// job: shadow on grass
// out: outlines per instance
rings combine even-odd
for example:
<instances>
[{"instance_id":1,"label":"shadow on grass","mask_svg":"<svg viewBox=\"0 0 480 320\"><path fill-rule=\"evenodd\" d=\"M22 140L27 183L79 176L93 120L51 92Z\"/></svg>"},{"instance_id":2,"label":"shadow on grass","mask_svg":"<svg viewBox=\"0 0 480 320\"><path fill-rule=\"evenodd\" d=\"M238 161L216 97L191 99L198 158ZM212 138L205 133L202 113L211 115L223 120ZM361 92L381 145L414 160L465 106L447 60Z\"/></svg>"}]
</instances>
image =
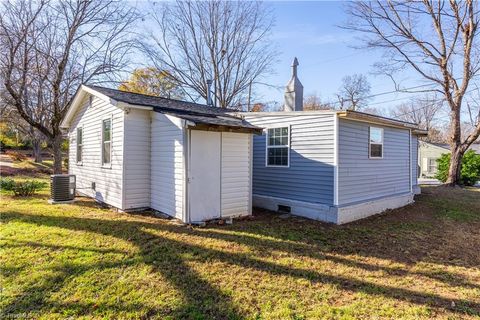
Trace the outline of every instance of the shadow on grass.
<instances>
[{"instance_id":1,"label":"shadow on grass","mask_svg":"<svg viewBox=\"0 0 480 320\"><path fill-rule=\"evenodd\" d=\"M183 243L179 243L149 234L140 229L151 225L124 221L112 221L96 219L88 219L48 216L37 216L13 212L7 212L2 215L2 221L16 220L39 225L60 227L72 230L93 232L129 241L139 248L141 261L151 266L154 271L160 273L185 296L185 302L177 308L173 307L171 314L178 318L213 319L239 319L243 318L234 306L229 296L219 290L203 279L183 261L180 254L188 251L191 247ZM53 276L43 280L42 284L28 288L22 295L2 310L4 315L22 312L36 312L46 305L50 305L48 299L49 295L60 289L63 283L74 275L78 275L91 269L99 269L112 268L118 266L124 266L126 262L89 266L66 264L54 270ZM153 243L155 239L161 241L163 246L157 246ZM127 311L130 309L120 309L116 305L116 310ZM78 316L90 311L83 310Z\"/></svg>"},{"instance_id":2,"label":"shadow on grass","mask_svg":"<svg viewBox=\"0 0 480 320\"><path fill-rule=\"evenodd\" d=\"M63 245L59 245L45 244L40 242L24 241L17 240L13 241L12 240L8 240L3 246L4 248L15 247L26 247L26 246L34 248L46 248L51 249L56 251L65 250L86 251L90 252L103 253L108 253L127 254L126 251L104 248L106 249L96 248L90 248L75 246Z\"/></svg>"},{"instance_id":3,"label":"shadow on grass","mask_svg":"<svg viewBox=\"0 0 480 320\"><path fill-rule=\"evenodd\" d=\"M16 212L9 212L2 215L5 221L16 220L44 226L50 226L79 231L86 231L114 237L131 242L140 250L139 254L143 262L149 265L180 291L185 298L184 304L168 313L178 318L240 319L245 317L233 303L231 297L209 283L187 264L183 257L194 252L193 259L203 263L215 261L239 266L243 268L261 271L276 275L308 280L313 283L332 284L341 289L392 298L415 304L441 309L450 308L452 312L459 314L480 315L480 303L458 299L446 298L440 295L395 287L338 275L323 274L316 271L281 265L259 259L248 254L226 252L176 240L156 234L156 231L163 232L181 233L251 245L262 251L280 250L301 255L307 255L319 259L327 259L343 264L365 269L377 267L325 254L329 249L327 243L323 249L319 246L319 253L312 253L312 244L276 239L261 239L255 236L227 233L235 228L222 229L190 230L185 227L162 223L139 222L122 220L116 221L98 219L54 216L38 216ZM48 293L53 291L72 273L85 272L89 267L77 269L67 265L65 271L60 271L51 282L56 284L39 289L44 292L44 297L37 301L39 306L45 304ZM21 303L27 297L21 297L6 307L6 310L22 310L29 307ZM243 223L251 227L253 234L259 229L252 223ZM434 278L436 274L421 274ZM99 268L96 264L90 268ZM29 296L29 290L24 295ZM452 308L452 301L456 307ZM104 267L113 267L108 264Z\"/></svg>"}]
</instances>

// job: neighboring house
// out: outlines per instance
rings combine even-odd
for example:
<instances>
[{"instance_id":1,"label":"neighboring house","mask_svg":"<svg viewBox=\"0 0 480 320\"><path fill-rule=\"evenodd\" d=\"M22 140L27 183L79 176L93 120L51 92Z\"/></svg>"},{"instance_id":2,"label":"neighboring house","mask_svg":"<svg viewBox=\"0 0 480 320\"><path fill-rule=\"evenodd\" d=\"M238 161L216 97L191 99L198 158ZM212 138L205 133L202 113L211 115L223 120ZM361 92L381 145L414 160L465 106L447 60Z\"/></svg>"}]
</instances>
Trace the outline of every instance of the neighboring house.
<instances>
[{"instance_id":1,"label":"neighboring house","mask_svg":"<svg viewBox=\"0 0 480 320\"><path fill-rule=\"evenodd\" d=\"M438 167L437 165L437 161L441 156L441 155L446 153L450 153L450 149L448 144L443 144L431 143L423 141L419 141L419 155L418 164L419 168L420 178L434 178L437 172Z\"/></svg>"},{"instance_id":2,"label":"neighboring house","mask_svg":"<svg viewBox=\"0 0 480 320\"><path fill-rule=\"evenodd\" d=\"M393 208L400 207L413 202L413 196L420 192L417 180L417 165L418 135L426 135L426 131L421 130L414 124L348 110L332 111L301 111L303 106L302 97L303 88L297 78L297 63L296 58L293 65L293 74L285 92L285 107L283 112L273 112L243 113L245 120L254 125L265 128L262 136L254 136L253 148L253 202L254 206L283 211L310 218L339 224L352 221Z\"/></svg>"},{"instance_id":3,"label":"neighboring house","mask_svg":"<svg viewBox=\"0 0 480 320\"><path fill-rule=\"evenodd\" d=\"M62 127L68 129L69 143L69 173L76 175L78 192L125 211L151 208L187 222L195 222L218 218L251 215L251 186L252 135L262 130L223 110L197 104L126 92L100 87L83 85L78 91L62 123Z\"/></svg>"},{"instance_id":4,"label":"neighboring house","mask_svg":"<svg viewBox=\"0 0 480 320\"><path fill-rule=\"evenodd\" d=\"M423 141L419 141L419 157L418 164L419 168L420 178L434 178L437 172L438 166L437 161L441 156L443 154L450 154L450 146L447 144L432 143ZM472 144L469 148L469 150L474 150L478 154L480 154L480 144Z\"/></svg>"}]
</instances>

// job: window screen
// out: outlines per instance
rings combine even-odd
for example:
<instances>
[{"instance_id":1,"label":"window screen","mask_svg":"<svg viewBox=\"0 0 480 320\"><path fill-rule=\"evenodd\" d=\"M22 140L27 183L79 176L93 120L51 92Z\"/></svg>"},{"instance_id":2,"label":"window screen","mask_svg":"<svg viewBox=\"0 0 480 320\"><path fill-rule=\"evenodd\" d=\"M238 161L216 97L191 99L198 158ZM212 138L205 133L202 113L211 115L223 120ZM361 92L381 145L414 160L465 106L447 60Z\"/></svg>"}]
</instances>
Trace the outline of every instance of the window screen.
<instances>
[{"instance_id":1,"label":"window screen","mask_svg":"<svg viewBox=\"0 0 480 320\"><path fill-rule=\"evenodd\" d=\"M83 150L83 128L77 128L77 148L76 157L77 163L81 163L82 162Z\"/></svg>"},{"instance_id":2,"label":"window screen","mask_svg":"<svg viewBox=\"0 0 480 320\"><path fill-rule=\"evenodd\" d=\"M107 119L102 121L102 165L109 165L111 162L111 119Z\"/></svg>"},{"instance_id":3,"label":"window screen","mask_svg":"<svg viewBox=\"0 0 480 320\"><path fill-rule=\"evenodd\" d=\"M435 158L429 158L428 161L428 173L429 173L433 174L437 172L437 162Z\"/></svg>"},{"instance_id":4,"label":"window screen","mask_svg":"<svg viewBox=\"0 0 480 320\"><path fill-rule=\"evenodd\" d=\"M267 166L289 166L289 127L283 127L279 128L269 128L267 131Z\"/></svg>"},{"instance_id":5,"label":"window screen","mask_svg":"<svg viewBox=\"0 0 480 320\"><path fill-rule=\"evenodd\" d=\"M369 134L369 157L372 158L383 158L383 130L382 128L370 127Z\"/></svg>"}]
</instances>

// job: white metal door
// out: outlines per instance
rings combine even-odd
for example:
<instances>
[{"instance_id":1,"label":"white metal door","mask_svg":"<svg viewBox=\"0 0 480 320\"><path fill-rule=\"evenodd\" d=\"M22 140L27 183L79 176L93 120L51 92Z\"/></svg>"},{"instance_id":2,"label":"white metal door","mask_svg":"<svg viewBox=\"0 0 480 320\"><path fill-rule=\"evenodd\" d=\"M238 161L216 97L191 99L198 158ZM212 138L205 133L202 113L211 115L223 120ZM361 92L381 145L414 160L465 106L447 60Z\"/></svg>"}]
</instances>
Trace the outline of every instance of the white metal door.
<instances>
[{"instance_id":1,"label":"white metal door","mask_svg":"<svg viewBox=\"0 0 480 320\"><path fill-rule=\"evenodd\" d=\"M191 130L190 140L189 177L188 193L190 218L191 222L202 221L218 218L220 218L220 212L221 192L220 188L221 172L221 133L195 130Z\"/></svg>"}]
</instances>

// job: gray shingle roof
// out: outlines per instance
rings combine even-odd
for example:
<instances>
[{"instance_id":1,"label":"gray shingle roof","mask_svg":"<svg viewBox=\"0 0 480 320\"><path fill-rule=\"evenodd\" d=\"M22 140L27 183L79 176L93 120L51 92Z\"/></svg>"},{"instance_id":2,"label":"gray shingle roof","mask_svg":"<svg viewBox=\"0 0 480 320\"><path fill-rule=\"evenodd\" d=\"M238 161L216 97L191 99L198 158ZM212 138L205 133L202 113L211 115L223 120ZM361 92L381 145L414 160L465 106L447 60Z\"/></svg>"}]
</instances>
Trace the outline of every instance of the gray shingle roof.
<instances>
[{"instance_id":1,"label":"gray shingle roof","mask_svg":"<svg viewBox=\"0 0 480 320\"><path fill-rule=\"evenodd\" d=\"M237 111L232 109L225 109L189 102L159 97L135 93L126 92L114 89L90 85L86 86L105 95L117 101L135 105L152 107L154 111L171 115L199 124L237 128L249 129L260 132L261 128L253 125L242 119L231 114Z\"/></svg>"}]
</instances>

